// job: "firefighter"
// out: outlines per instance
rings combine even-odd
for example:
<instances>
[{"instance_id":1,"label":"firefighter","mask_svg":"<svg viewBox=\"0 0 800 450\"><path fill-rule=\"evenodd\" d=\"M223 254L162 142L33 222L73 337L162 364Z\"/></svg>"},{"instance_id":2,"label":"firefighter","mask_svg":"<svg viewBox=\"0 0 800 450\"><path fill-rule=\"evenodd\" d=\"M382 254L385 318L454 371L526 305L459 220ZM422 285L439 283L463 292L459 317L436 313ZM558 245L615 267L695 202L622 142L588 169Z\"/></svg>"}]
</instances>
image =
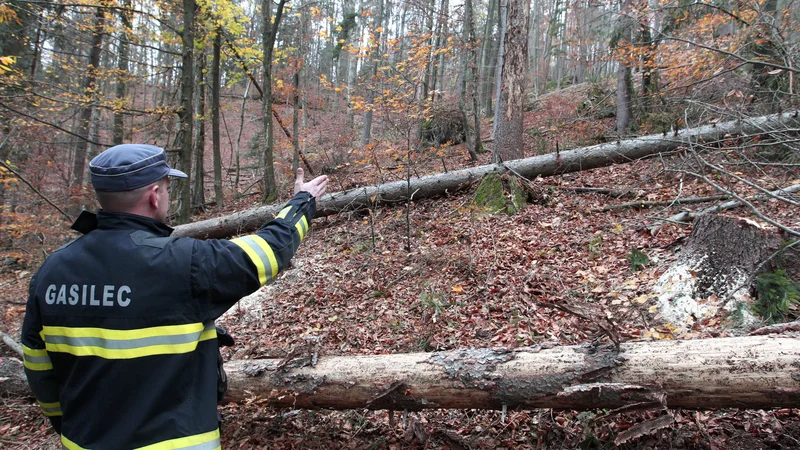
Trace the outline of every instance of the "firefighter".
<instances>
[{"instance_id":1,"label":"firefighter","mask_svg":"<svg viewBox=\"0 0 800 450\"><path fill-rule=\"evenodd\" d=\"M298 169L294 196L277 216L253 234L230 240L202 240L169 236L173 230L164 223L168 213L170 178L186 178L187 174L169 167L164 149L150 145L124 144L105 150L90 162L90 175L101 209L96 215L84 211L73 226L84 235L49 255L31 281L22 334L25 372L32 390L66 449L186 448L199 449L221 448L216 406L218 399L218 333L213 322L241 298L257 290L285 268L307 234L316 208L315 199L325 192L328 179L324 175L304 183L302 169Z\"/></svg>"}]
</instances>

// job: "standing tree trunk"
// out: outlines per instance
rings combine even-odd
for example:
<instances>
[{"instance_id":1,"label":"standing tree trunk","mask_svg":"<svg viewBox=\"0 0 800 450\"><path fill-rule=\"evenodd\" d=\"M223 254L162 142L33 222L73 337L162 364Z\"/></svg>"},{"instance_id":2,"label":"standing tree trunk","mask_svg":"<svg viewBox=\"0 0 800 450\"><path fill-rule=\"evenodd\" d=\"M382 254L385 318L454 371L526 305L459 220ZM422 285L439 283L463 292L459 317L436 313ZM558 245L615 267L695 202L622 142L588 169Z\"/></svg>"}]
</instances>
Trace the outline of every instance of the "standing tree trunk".
<instances>
[{"instance_id":1,"label":"standing tree trunk","mask_svg":"<svg viewBox=\"0 0 800 450\"><path fill-rule=\"evenodd\" d=\"M265 139L264 154L264 182L263 203L269 203L277 199L277 188L274 169L274 129L272 117L272 58L274 46L284 7L287 0L280 0L276 10L274 24L272 18L270 0L262 0L262 13L263 17L262 24L263 58L264 82L262 105L263 134Z\"/></svg>"},{"instance_id":2,"label":"standing tree trunk","mask_svg":"<svg viewBox=\"0 0 800 450\"><path fill-rule=\"evenodd\" d=\"M292 143L293 147L292 172L296 173L299 166L300 145L299 144L299 130L300 108L299 94L300 86L300 68L297 67L293 76L293 94L292 98L293 108L293 126Z\"/></svg>"},{"instance_id":3,"label":"standing tree trunk","mask_svg":"<svg viewBox=\"0 0 800 450\"><path fill-rule=\"evenodd\" d=\"M240 122L234 153L235 155L235 178L233 186L234 186L234 193L238 193L240 178L240 145L243 133L243 130L245 121L246 105L252 80L248 79L242 99Z\"/></svg>"},{"instance_id":4,"label":"standing tree trunk","mask_svg":"<svg viewBox=\"0 0 800 450\"><path fill-rule=\"evenodd\" d=\"M194 116L194 22L196 5L195 0L183 0L184 27L182 34L182 42L183 46L181 76L181 107L179 111L179 117L181 124L180 132L178 133L180 145L178 165L179 169L190 175L193 145ZM191 197L190 180L178 181L177 196L179 200L179 204L177 220L180 223L188 222L191 212Z\"/></svg>"},{"instance_id":5,"label":"standing tree trunk","mask_svg":"<svg viewBox=\"0 0 800 450\"><path fill-rule=\"evenodd\" d=\"M84 95L83 104L80 110L77 134L80 138L77 142L74 156L71 187L78 190L83 190L88 145L90 138L91 123L95 102L97 98L97 79L102 49L103 37L105 32L106 12L105 2L96 9L95 22L92 34L92 46L90 51L88 68L83 91Z\"/></svg>"},{"instance_id":6,"label":"standing tree trunk","mask_svg":"<svg viewBox=\"0 0 800 450\"><path fill-rule=\"evenodd\" d=\"M194 176L192 190L192 204L196 207L202 208L205 203L204 180L205 167L204 163L205 147L206 115L206 85L205 76L207 57L204 48L198 56L195 71L195 83L196 87L195 96L195 109L194 116L197 122L194 130L195 134L193 151L194 155Z\"/></svg>"},{"instance_id":7,"label":"standing tree trunk","mask_svg":"<svg viewBox=\"0 0 800 450\"><path fill-rule=\"evenodd\" d=\"M372 83L377 82L376 78L381 54L381 50L380 46L381 38L380 26L383 20L384 6L383 0L378 0L379 4L379 11L377 16L374 20L374 44L373 55L370 59L370 72L372 79ZM364 117L361 142L362 146L368 145L371 141L371 134L373 114L375 94L374 88L367 88L366 100L367 110Z\"/></svg>"},{"instance_id":8,"label":"standing tree trunk","mask_svg":"<svg viewBox=\"0 0 800 450\"><path fill-rule=\"evenodd\" d=\"M479 93L479 102L483 115L488 116L492 114L491 88L492 60L492 38L492 32L494 25L495 6L498 0L488 0L488 15L484 31L483 37L480 66L481 70L481 79Z\"/></svg>"},{"instance_id":9,"label":"standing tree trunk","mask_svg":"<svg viewBox=\"0 0 800 450\"><path fill-rule=\"evenodd\" d=\"M530 11L530 0L510 0L507 9L507 28L503 42L503 59L502 72L500 76L502 84L497 105L493 160L497 162L523 158L524 152L523 137L524 90L526 79L527 45L527 35Z\"/></svg>"},{"instance_id":10,"label":"standing tree trunk","mask_svg":"<svg viewBox=\"0 0 800 450\"><path fill-rule=\"evenodd\" d=\"M127 80L129 72L130 47L129 42L129 34L131 31L131 4L132 0L123 0L123 6L120 12L121 27L119 40L118 69L116 80L116 97L117 103L114 110L113 123L113 144L116 145L122 144L125 140L124 131L124 122L123 107L126 102L127 90Z\"/></svg>"},{"instance_id":11,"label":"standing tree trunk","mask_svg":"<svg viewBox=\"0 0 800 450\"><path fill-rule=\"evenodd\" d=\"M462 55L461 94L459 103L468 153L472 162L478 162L477 150L480 146L480 121L477 113L476 84L477 80L475 63L475 47L472 0L465 0L465 13L463 29L463 37L465 48ZM468 107L472 106L474 115L469 113ZM470 118L474 119L474 127L470 123ZM466 100L469 99L469 106Z\"/></svg>"},{"instance_id":12,"label":"standing tree trunk","mask_svg":"<svg viewBox=\"0 0 800 450\"><path fill-rule=\"evenodd\" d=\"M623 135L626 133L633 119L632 114L632 82L629 55L623 53L623 49L630 46L632 29L630 19L626 16L632 0L623 0L622 4L615 37L612 41L612 47L616 47L618 67L617 76L617 97L616 130L618 134Z\"/></svg>"},{"instance_id":13,"label":"standing tree trunk","mask_svg":"<svg viewBox=\"0 0 800 450\"><path fill-rule=\"evenodd\" d=\"M215 201L218 209L223 208L225 203L222 179L222 167L220 141L220 100L221 78L220 72L221 48L221 36L222 30L218 27L215 33L213 44L212 77L211 113L212 127L213 158L214 174L214 179Z\"/></svg>"}]
</instances>

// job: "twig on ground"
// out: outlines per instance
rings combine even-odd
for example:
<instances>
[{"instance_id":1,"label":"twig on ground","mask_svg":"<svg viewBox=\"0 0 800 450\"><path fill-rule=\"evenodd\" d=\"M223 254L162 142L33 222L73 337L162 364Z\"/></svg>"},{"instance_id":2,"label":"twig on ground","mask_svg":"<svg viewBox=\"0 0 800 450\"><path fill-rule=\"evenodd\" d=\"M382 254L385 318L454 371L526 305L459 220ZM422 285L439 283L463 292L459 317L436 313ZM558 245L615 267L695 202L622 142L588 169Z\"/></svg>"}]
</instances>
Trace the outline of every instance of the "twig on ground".
<instances>
[{"instance_id":1,"label":"twig on ground","mask_svg":"<svg viewBox=\"0 0 800 450\"><path fill-rule=\"evenodd\" d=\"M22 359L24 356L22 345L5 333L0 330L0 337L4 343L17 353Z\"/></svg>"},{"instance_id":2,"label":"twig on ground","mask_svg":"<svg viewBox=\"0 0 800 450\"><path fill-rule=\"evenodd\" d=\"M772 325L760 328L753 331L748 335L752 336L759 335L778 334L786 332L796 331L800 331L800 321L793 321L795 322L784 323Z\"/></svg>"},{"instance_id":3,"label":"twig on ground","mask_svg":"<svg viewBox=\"0 0 800 450\"><path fill-rule=\"evenodd\" d=\"M704 203L708 202L728 199L731 196L723 195L718 196L702 197L695 197L679 199L675 199L667 201L640 201L630 202L614 205L610 205L600 208L591 208L589 212L602 212L619 209L630 208L636 209L643 208L648 208L654 206L668 206L676 204L689 204Z\"/></svg>"}]
</instances>

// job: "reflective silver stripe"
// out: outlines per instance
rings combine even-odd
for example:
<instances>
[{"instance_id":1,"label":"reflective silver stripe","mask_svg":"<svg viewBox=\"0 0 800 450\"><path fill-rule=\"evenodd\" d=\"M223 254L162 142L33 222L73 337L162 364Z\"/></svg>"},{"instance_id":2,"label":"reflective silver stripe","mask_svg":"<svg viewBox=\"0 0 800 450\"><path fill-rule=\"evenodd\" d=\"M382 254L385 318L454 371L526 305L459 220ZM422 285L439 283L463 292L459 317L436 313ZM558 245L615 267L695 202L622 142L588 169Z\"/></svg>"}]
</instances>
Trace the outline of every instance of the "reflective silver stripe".
<instances>
[{"instance_id":1,"label":"reflective silver stripe","mask_svg":"<svg viewBox=\"0 0 800 450\"><path fill-rule=\"evenodd\" d=\"M27 362L35 364L44 364L51 363L50 357L46 355L42 356L32 356L25 354L24 355L24 361Z\"/></svg>"},{"instance_id":2,"label":"reflective silver stripe","mask_svg":"<svg viewBox=\"0 0 800 450\"><path fill-rule=\"evenodd\" d=\"M77 337L54 335L46 335L46 342L49 344L64 344L76 347L90 346L93 347L101 347L106 349L119 350L133 349L158 345L172 345L185 344L198 341L203 332L214 329L214 322L209 322L202 331L180 335L158 336L143 338L124 340L117 340L95 337Z\"/></svg>"},{"instance_id":3,"label":"reflective silver stripe","mask_svg":"<svg viewBox=\"0 0 800 450\"><path fill-rule=\"evenodd\" d=\"M267 254L264 250L250 235L239 238L239 239L247 244L257 255L264 265L266 278L267 280L271 279L274 271L270 262L270 259Z\"/></svg>"}]
</instances>

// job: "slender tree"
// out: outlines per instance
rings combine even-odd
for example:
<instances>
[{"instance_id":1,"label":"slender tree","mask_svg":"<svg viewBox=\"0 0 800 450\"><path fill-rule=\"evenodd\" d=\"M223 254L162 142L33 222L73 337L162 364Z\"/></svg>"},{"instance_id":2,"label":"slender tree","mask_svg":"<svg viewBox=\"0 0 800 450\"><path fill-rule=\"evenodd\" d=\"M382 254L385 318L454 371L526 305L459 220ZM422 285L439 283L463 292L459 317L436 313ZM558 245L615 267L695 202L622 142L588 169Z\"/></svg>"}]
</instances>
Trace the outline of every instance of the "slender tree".
<instances>
[{"instance_id":1,"label":"slender tree","mask_svg":"<svg viewBox=\"0 0 800 450\"><path fill-rule=\"evenodd\" d=\"M193 144L194 120L194 28L196 0L183 0L182 60L181 73L181 106L178 113L180 121L180 132L178 133L180 148L177 166L187 174L191 174L191 167ZM177 221L181 223L188 222L191 212L191 197L190 180L177 182L177 196L179 203Z\"/></svg>"},{"instance_id":2,"label":"slender tree","mask_svg":"<svg viewBox=\"0 0 800 450\"><path fill-rule=\"evenodd\" d=\"M131 19L132 14L131 10L132 0L123 0L122 7L119 11L121 26L119 33L119 40L118 61L116 79L116 96L117 104L115 105L113 119L113 143L116 145L121 144L125 141L124 116L124 111L127 95L127 82L129 75L130 43L129 41L132 30Z\"/></svg>"},{"instance_id":3,"label":"slender tree","mask_svg":"<svg viewBox=\"0 0 800 450\"><path fill-rule=\"evenodd\" d=\"M220 141L220 103L221 73L220 69L221 61L221 36L222 30L217 28L214 34L211 77L212 77L211 107L213 158L215 201L218 208L224 207L225 201L222 180L222 167Z\"/></svg>"},{"instance_id":4,"label":"slender tree","mask_svg":"<svg viewBox=\"0 0 800 450\"><path fill-rule=\"evenodd\" d=\"M264 82L262 104L262 112L264 143L264 182L263 203L269 203L277 199L277 188L274 167L274 129L272 117L273 100L272 95L272 63L274 47L286 0L279 0L273 22L272 13L272 5L270 0L262 0L261 4L262 10L262 23L263 63Z\"/></svg>"},{"instance_id":5,"label":"slender tree","mask_svg":"<svg viewBox=\"0 0 800 450\"><path fill-rule=\"evenodd\" d=\"M82 189L84 182L88 144L90 139L91 121L97 96L97 80L106 22L107 0L96 8L88 68L83 88L83 104L80 109L80 115L77 134L80 138L76 144L72 175L72 188Z\"/></svg>"}]
</instances>

